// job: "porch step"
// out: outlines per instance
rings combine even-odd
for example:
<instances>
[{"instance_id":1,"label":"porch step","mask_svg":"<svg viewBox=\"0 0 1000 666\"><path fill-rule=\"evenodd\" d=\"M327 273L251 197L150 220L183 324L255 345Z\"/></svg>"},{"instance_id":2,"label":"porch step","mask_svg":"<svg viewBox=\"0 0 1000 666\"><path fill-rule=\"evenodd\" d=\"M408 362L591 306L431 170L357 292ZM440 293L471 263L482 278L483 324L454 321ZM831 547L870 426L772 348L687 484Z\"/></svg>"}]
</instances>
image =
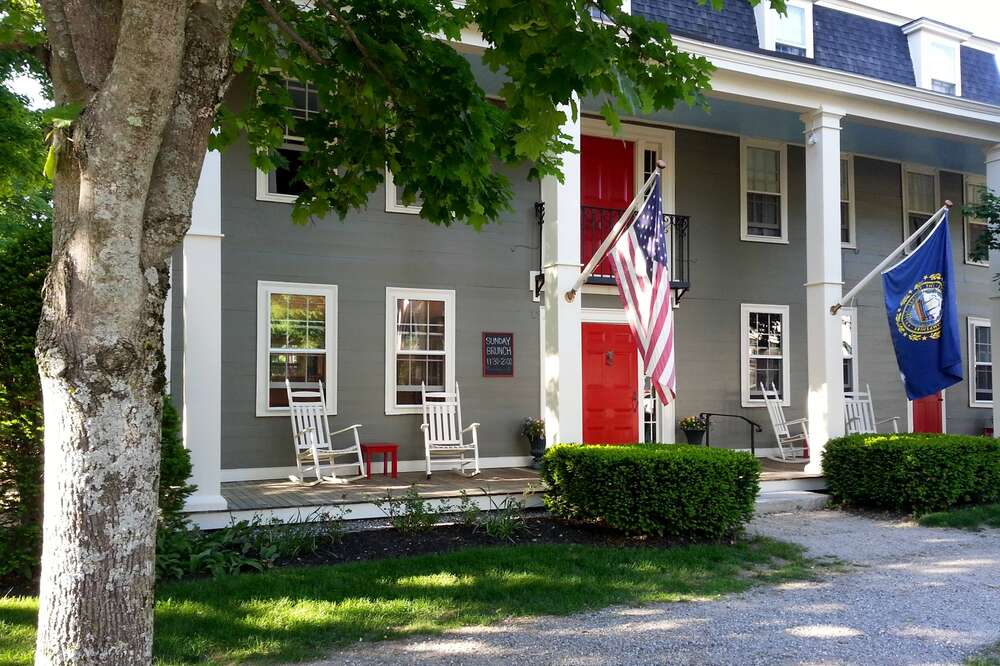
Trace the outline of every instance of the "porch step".
<instances>
[{"instance_id":1,"label":"porch step","mask_svg":"<svg viewBox=\"0 0 1000 666\"><path fill-rule=\"evenodd\" d=\"M828 505L830 500L829 496L819 493L796 490L785 490L781 491L760 492L756 502L756 515L802 511L815 511L823 509Z\"/></svg>"}]
</instances>

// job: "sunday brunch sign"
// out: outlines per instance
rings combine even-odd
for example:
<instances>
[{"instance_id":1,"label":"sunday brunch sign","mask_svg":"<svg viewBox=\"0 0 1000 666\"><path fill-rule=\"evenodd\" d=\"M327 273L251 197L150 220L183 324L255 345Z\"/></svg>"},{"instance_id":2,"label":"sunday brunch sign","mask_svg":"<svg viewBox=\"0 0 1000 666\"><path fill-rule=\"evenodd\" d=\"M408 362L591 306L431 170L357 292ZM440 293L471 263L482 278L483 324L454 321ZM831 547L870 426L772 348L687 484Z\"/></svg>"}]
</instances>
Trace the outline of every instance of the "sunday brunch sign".
<instances>
[{"instance_id":1,"label":"sunday brunch sign","mask_svg":"<svg viewBox=\"0 0 1000 666\"><path fill-rule=\"evenodd\" d=\"M482 347L483 377L512 377L514 373L513 346L513 333L495 332L482 332Z\"/></svg>"}]
</instances>

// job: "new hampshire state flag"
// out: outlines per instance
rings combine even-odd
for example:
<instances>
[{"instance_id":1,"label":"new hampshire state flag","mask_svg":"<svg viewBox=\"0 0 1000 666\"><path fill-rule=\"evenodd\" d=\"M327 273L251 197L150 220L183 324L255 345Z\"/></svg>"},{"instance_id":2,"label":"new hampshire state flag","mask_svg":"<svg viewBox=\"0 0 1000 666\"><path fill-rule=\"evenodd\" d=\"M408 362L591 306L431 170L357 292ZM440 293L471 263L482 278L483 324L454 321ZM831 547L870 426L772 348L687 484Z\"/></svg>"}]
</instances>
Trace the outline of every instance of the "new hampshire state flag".
<instances>
[{"instance_id":1,"label":"new hampshire state flag","mask_svg":"<svg viewBox=\"0 0 1000 666\"><path fill-rule=\"evenodd\" d=\"M962 363L955 284L953 271L947 211L942 219L915 250L891 268L882 273L885 305L896 356L908 398L912 400L931 395L962 380Z\"/></svg>"}]
</instances>

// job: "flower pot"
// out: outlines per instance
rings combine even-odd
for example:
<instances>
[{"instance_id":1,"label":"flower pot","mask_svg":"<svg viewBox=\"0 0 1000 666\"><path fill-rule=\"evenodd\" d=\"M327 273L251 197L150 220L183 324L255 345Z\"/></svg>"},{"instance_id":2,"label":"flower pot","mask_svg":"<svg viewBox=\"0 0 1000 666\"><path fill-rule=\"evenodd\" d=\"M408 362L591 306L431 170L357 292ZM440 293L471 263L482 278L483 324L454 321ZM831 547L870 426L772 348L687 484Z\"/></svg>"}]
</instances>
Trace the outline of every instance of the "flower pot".
<instances>
[{"instance_id":1,"label":"flower pot","mask_svg":"<svg viewBox=\"0 0 1000 666\"><path fill-rule=\"evenodd\" d=\"M683 430L688 444L694 445L698 445L702 444L705 432L704 430L694 430L687 429Z\"/></svg>"},{"instance_id":2,"label":"flower pot","mask_svg":"<svg viewBox=\"0 0 1000 666\"><path fill-rule=\"evenodd\" d=\"M537 437L530 440L530 451L533 458L532 468L539 468L541 459L545 452L546 448L546 441L544 437Z\"/></svg>"}]
</instances>

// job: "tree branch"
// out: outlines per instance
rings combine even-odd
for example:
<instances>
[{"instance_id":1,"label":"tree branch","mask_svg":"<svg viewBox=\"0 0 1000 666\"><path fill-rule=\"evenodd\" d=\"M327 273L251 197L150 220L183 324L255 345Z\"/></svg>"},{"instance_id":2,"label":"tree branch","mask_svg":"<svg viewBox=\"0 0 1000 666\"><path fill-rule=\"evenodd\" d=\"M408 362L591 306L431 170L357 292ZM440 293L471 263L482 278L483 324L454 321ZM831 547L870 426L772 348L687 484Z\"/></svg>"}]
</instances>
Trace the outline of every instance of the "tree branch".
<instances>
[{"instance_id":1,"label":"tree branch","mask_svg":"<svg viewBox=\"0 0 1000 666\"><path fill-rule=\"evenodd\" d=\"M269 0L258 0L258 2L279 30L295 43L318 65L326 65L327 63L320 53L300 35L282 18L277 10Z\"/></svg>"},{"instance_id":2,"label":"tree branch","mask_svg":"<svg viewBox=\"0 0 1000 666\"><path fill-rule=\"evenodd\" d=\"M49 67L57 97L56 102L60 104L71 102L86 103L95 91L87 84L79 64L70 29L70 24L65 12L62 0L40 0L46 20L46 31L51 47L51 55Z\"/></svg>"},{"instance_id":3,"label":"tree branch","mask_svg":"<svg viewBox=\"0 0 1000 666\"><path fill-rule=\"evenodd\" d=\"M323 6L334 19L343 29L358 50L364 60L394 94L399 95L399 90L389 78L384 73L372 57L367 49L360 40L358 36L348 21L341 15L339 11L326 0L318 0L318 3Z\"/></svg>"}]
</instances>

